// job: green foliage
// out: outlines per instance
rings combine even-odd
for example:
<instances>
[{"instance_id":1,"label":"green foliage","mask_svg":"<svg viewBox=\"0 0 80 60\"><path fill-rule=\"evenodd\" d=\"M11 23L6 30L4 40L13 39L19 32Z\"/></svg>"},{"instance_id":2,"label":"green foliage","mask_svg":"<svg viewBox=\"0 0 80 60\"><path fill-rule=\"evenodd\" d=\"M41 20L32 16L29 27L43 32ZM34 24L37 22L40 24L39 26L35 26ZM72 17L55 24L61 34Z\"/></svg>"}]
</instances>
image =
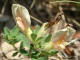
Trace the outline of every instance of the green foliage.
<instances>
[{"instance_id":1,"label":"green foliage","mask_svg":"<svg viewBox=\"0 0 80 60\"><path fill-rule=\"evenodd\" d=\"M49 42L50 40L51 42L51 36L53 35L47 34L43 37L38 38L41 42L41 46L45 45L44 44Z\"/></svg>"},{"instance_id":2,"label":"green foliage","mask_svg":"<svg viewBox=\"0 0 80 60\"><path fill-rule=\"evenodd\" d=\"M51 40L52 34L51 36L50 34L46 36L44 40L45 42L49 42Z\"/></svg>"},{"instance_id":3,"label":"green foliage","mask_svg":"<svg viewBox=\"0 0 80 60\"><path fill-rule=\"evenodd\" d=\"M6 42L7 42L13 46L17 51L14 53L13 52L13 56L15 56L19 53L23 54L27 56L28 54L28 52L23 48L25 47L29 48L30 47L29 40L25 37L26 36L22 34L19 30L17 26L14 27L14 28L10 30L6 27L4 29L4 35L3 35ZM18 52L18 50L14 45L19 42L20 42L21 41L20 47Z\"/></svg>"},{"instance_id":4,"label":"green foliage","mask_svg":"<svg viewBox=\"0 0 80 60\"><path fill-rule=\"evenodd\" d=\"M32 33L31 36L32 40L35 40L37 38L37 34Z\"/></svg>"},{"instance_id":5,"label":"green foliage","mask_svg":"<svg viewBox=\"0 0 80 60\"><path fill-rule=\"evenodd\" d=\"M32 58L38 58L39 57L41 52L36 49L35 49L33 45L30 46L30 51L29 52Z\"/></svg>"},{"instance_id":6,"label":"green foliage","mask_svg":"<svg viewBox=\"0 0 80 60\"><path fill-rule=\"evenodd\" d=\"M47 59L45 60L49 59L47 58L49 55L53 55L57 53L57 51L56 50L44 51L42 48L44 44L50 42L51 40L52 35L48 34L47 34L44 36L37 37L37 33L38 33L40 29L41 28L37 25L35 30L34 31L31 27L32 31L31 37L32 41L32 44L31 41L27 38L26 37L26 36L20 32L18 28L17 27L16 25L13 29L9 30L6 26L4 29L4 35L5 41L12 45L15 49L16 51L17 52L13 53L13 56L16 56L19 52L21 56L21 54L22 54L26 56L30 56L32 59L33 60L43 60ZM20 47L18 50L14 45L15 44L18 42L21 42ZM30 48L29 49L29 51L26 51L24 47Z\"/></svg>"},{"instance_id":7,"label":"green foliage","mask_svg":"<svg viewBox=\"0 0 80 60\"><path fill-rule=\"evenodd\" d=\"M36 30L35 28L34 32L36 35L39 31L40 27L39 25L36 25Z\"/></svg>"},{"instance_id":8,"label":"green foliage","mask_svg":"<svg viewBox=\"0 0 80 60\"><path fill-rule=\"evenodd\" d=\"M4 36L3 34L5 41L6 41L10 44L14 45L15 44L20 41L22 41L24 46L25 46L29 47L30 43L29 45L29 40L25 37L26 36L22 34L19 30L17 26L14 27L14 28L10 30L6 27L4 29Z\"/></svg>"},{"instance_id":9,"label":"green foliage","mask_svg":"<svg viewBox=\"0 0 80 60\"><path fill-rule=\"evenodd\" d=\"M28 51L26 51L23 45L23 42L21 42L19 51L20 53L25 55L26 56L30 55L28 53Z\"/></svg>"},{"instance_id":10,"label":"green foliage","mask_svg":"<svg viewBox=\"0 0 80 60\"><path fill-rule=\"evenodd\" d=\"M4 37L5 39L8 43L13 45L19 41L16 39L16 35L17 36L20 34L18 28L15 27L11 30L9 30L6 26L4 29ZM14 42L14 40L15 40L15 41Z\"/></svg>"},{"instance_id":11,"label":"green foliage","mask_svg":"<svg viewBox=\"0 0 80 60\"><path fill-rule=\"evenodd\" d=\"M48 60L48 57L46 55L45 57L41 57L36 59L37 58L33 58L30 60Z\"/></svg>"},{"instance_id":12,"label":"green foliage","mask_svg":"<svg viewBox=\"0 0 80 60\"><path fill-rule=\"evenodd\" d=\"M32 29L32 26L31 29L34 34L37 34L39 32L40 26L38 25L37 24L35 28L37 29Z\"/></svg>"}]
</instances>

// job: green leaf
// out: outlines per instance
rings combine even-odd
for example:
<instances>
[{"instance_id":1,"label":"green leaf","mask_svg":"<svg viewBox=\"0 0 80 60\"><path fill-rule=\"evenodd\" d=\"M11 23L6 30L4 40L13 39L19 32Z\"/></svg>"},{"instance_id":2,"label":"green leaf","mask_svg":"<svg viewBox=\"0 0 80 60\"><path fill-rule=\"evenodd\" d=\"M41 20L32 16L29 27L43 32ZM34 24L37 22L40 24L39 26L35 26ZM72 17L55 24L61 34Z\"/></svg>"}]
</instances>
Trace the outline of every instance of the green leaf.
<instances>
[{"instance_id":1,"label":"green leaf","mask_svg":"<svg viewBox=\"0 0 80 60\"><path fill-rule=\"evenodd\" d=\"M11 35L18 35L20 33L18 27L17 26L13 26L15 27L9 31L13 34Z\"/></svg>"},{"instance_id":2,"label":"green leaf","mask_svg":"<svg viewBox=\"0 0 80 60\"><path fill-rule=\"evenodd\" d=\"M16 39L19 41L23 42L23 45L26 47L30 48L30 41L24 36L26 35L20 34L16 36Z\"/></svg>"},{"instance_id":3,"label":"green leaf","mask_svg":"<svg viewBox=\"0 0 80 60\"><path fill-rule=\"evenodd\" d=\"M25 36L23 34L19 33L19 35L16 35L15 39L19 40L17 41L25 40Z\"/></svg>"},{"instance_id":4,"label":"green leaf","mask_svg":"<svg viewBox=\"0 0 80 60\"><path fill-rule=\"evenodd\" d=\"M48 60L48 57L46 56L42 57L40 57L36 59L37 58L31 58L31 60Z\"/></svg>"},{"instance_id":5,"label":"green leaf","mask_svg":"<svg viewBox=\"0 0 80 60\"><path fill-rule=\"evenodd\" d=\"M20 51L21 54L24 54L28 55L28 53L25 49L23 45L23 42L21 42L19 51Z\"/></svg>"},{"instance_id":6,"label":"green leaf","mask_svg":"<svg viewBox=\"0 0 80 60\"><path fill-rule=\"evenodd\" d=\"M40 28L40 26L38 25L36 25L36 29L35 30L31 28L33 27L30 27L33 33L36 34L37 34Z\"/></svg>"},{"instance_id":7,"label":"green leaf","mask_svg":"<svg viewBox=\"0 0 80 60\"><path fill-rule=\"evenodd\" d=\"M20 41L22 41L24 46L29 47L30 47L29 41L25 36L25 35L20 32L19 31L18 27L16 25L14 28L10 30L6 27L4 29L4 35L3 35L5 39L6 43L7 41L8 43L13 45L14 44Z\"/></svg>"},{"instance_id":8,"label":"green leaf","mask_svg":"<svg viewBox=\"0 0 80 60\"><path fill-rule=\"evenodd\" d=\"M45 35L41 40L41 45L42 45L50 41L51 41L51 35L49 34Z\"/></svg>"},{"instance_id":9,"label":"green leaf","mask_svg":"<svg viewBox=\"0 0 80 60\"><path fill-rule=\"evenodd\" d=\"M27 39L25 39L22 41L24 46L28 48L30 48L30 41Z\"/></svg>"},{"instance_id":10,"label":"green leaf","mask_svg":"<svg viewBox=\"0 0 80 60\"><path fill-rule=\"evenodd\" d=\"M37 34L32 33L31 36L31 37L35 42L36 37L37 39Z\"/></svg>"},{"instance_id":11,"label":"green leaf","mask_svg":"<svg viewBox=\"0 0 80 60\"><path fill-rule=\"evenodd\" d=\"M39 32L40 26L38 25L36 25L36 28L34 33L37 34Z\"/></svg>"},{"instance_id":12,"label":"green leaf","mask_svg":"<svg viewBox=\"0 0 80 60\"><path fill-rule=\"evenodd\" d=\"M32 57L35 58L39 57L41 53L40 51L33 50L32 53Z\"/></svg>"},{"instance_id":13,"label":"green leaf","mask_svg":"<svg viewBox=\"0 0 80 60\"><path fill-rule=\"evenodd\" d=\"M18 53L19 52L15 52L15 54L14 52L12 56L16 56Z\"/></svg>"},{"instance_id":14,"label":"green leaf","mask_svg":"<svg viewBox=\"0 0 80 60\"><path fill-rule=\"evenodd\" d=\"M20 50L23 49L24 49L23 42L21 42L20 46Z\"/></svg>"},{"instance_id":15,"label":"green leaf","mask_svg":"<svg viewBox=\"0 0 80 60\"><path fill-rule=\"evenodd\" d=\"M4 28L4 32L3 36L6 42L8 39L9 34L10 36L10 32L8 28L6 27Z\"/></svg>"},{"instance_id":16,"label":"green leaf","mask_svg":"<svg viewBox=\"0 0 80 60\"><path fill-rule=\"evenodd\" d=\"M39 60L48 60L48 59L47 55L46 57L41 57L37 59Z\"/></svg>"},{"instance_id":17,"label":"green leaf","mask_svg":"<svg viewBox=\"0 0 80 60\"><path fill-rule=\"evenodd\" d=\"M30 49L29 53L30 51L30 56L33 58L38 58L40 56L41 52L41 51L35 49L34 47L35 46L31 44Z\"/></svg>"},{"instance_id":18,"label":"green leaf","mask_svg":"<svg viewBox=\"0 0 80 60\"><path fill-rule=\"evenodd\" d=\"M18 42L18 39L17 41L16 36L18 36L20 32L19 31L17 27L15 26L14 28L10 30L6 27L4 29L4 35L3 35L5 39L5 41L9 43L10 44L14 44Z\"/></svg>"},{"instance_id":19,"label":"green leaf","mask_svg":"<svg viewBox=\"0 0 80 60\"><path fill-rule=\"evenodd\" d=\"M13 26L15 27L11 30L14 32L19 32L19 30L17 26Z\"/></svg>"},{"instance_id":20,"label":"green leaf","mask_svg":"<svg viewBox=\"0 0 80 60\"><path fill-rule=\"evenodd\" d=\"M34 32L34 31L31 26L30 28L32 32L33 34Z\"/></svg>"},{"instance_id":21,"label":"green leaf","mask_svg":"<svg viewBox=\"0 0 80 60\"><path fill-rule=\"evenodd\" d=\"M43 37L40 37L36 39L37 43L40 43L42 41Z\"/></svg>"},{"instance_id":22,"label":"green leaf","mask_svg":"<svg viewBox=\"0 0 80 60\"><path fill-rule=\"evenodd\" d=\"M42 55L46 56L53 55L57 54L58 52L58 51L54 49L50 51L42 51Z\"/></svg>"},{"instance_id":23,"label":"green leaf","mask_svg":"<svg viewBox=\"0 0 80 60\"><path fill-rule=\"evenodd\" d=\"M48 52L50 54L48 55L53 55L57 53L58 53L58 51L54 49L55 50L52 50Z\"/></svg>"},{"instance_id":24,"label":"green leaf","mask_svg":"<svg viewBox=\"0 0 80 60\"><path fill-rule=\"evenodd\" d=\"M4 34L8 35L10 33L8 28L6 26L4 29Z\"/></svg>"},{"instance_id":25,"label":"green leaf","mask_svg":"<svg viewBox=\"0 0 80 60\"><path fill-rule=\"evenodd\" d=\"M50 34L46 37L45 42L47 42L51 41L52 34L51 36Z\"/></svg>"}]
</instances>

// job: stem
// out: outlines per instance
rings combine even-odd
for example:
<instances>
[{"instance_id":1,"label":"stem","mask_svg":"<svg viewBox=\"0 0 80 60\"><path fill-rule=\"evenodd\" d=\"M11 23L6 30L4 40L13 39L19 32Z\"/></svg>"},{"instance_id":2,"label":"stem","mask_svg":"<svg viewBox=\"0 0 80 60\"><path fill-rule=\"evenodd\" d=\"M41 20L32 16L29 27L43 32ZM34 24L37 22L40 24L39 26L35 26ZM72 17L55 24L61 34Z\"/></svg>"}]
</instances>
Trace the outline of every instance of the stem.
<instances>
[{"instance_id":1,"label":"stem","mask_svg":"<svg viewBox=\"0 0 80 60\"><path fill-rule=\"evenodd\" d=\"M73 23L80 27L80 23L75 20L72 20Z\"/></svg>"},{"instance_id":2,"label":"stem","mask_svg":"<svg viewBox=\"0 0 80 60\"><path fill-rule=\"evenodd\" d=\"M35 2L37 1L33 0L31 5L30 8L31 10L35 4Z\"/></svg>"},{"instance_id":3,"label":"stem","mask_svg":"<svg viewBox=\"0 0 80 60\"><path fill-rule=\"evenodd\" d=\"M64 2L71 3L69 2L74 3L80 4L80 2L74 1L56 1L52 2L49 3L53 3L66 3Z\"/></svg>"},{"instance_id":4,"label":"stem","mask_svg":"<svg viewBox=\"0 0 80 60\"><path fill-rule=\"evenodd\" d=\"M70 44L75 42L76 41L80 39L78 38L76 39L75 39L66 44L66 46Z\"/></svg>"},{"instance_id":5,"label":"stem","mask_svg":"<svg viewBox=\"0 0 80 60\"><path fill-rule=\"evenodd\" d=\"M44 23L40 20L31 15L30 16L31 18L41 24L42 24Z\"/></svg>"}]
</instances>

